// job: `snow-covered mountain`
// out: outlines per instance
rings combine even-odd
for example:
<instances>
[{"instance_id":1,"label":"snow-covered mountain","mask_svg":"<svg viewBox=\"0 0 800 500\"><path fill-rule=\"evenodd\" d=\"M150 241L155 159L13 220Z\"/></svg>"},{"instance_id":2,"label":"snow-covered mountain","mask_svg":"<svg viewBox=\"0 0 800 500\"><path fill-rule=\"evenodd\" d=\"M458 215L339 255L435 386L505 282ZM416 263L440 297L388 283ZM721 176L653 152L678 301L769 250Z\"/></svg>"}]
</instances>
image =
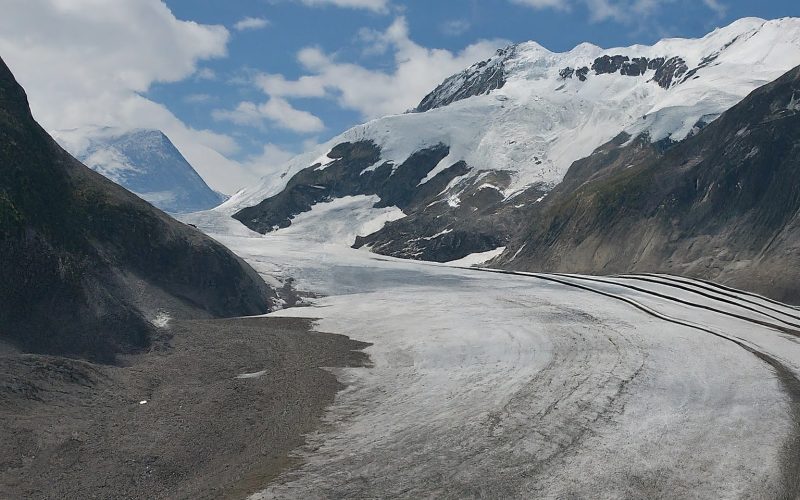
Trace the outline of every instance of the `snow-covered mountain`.
<instances>
[{"instance_id":1,"label":"snow-covered mountain","mask_svg":"<svg viewBox=\"0 0 800 500\"><path fill-rule=\"evenodd\" d=\"M345 196L378 195L377 207L397 206L407 217L388 224L380 231L358 242L380 252L407 257L446 260L501 246L530 208L561 182L572 163L589 156L603 145L624 146L639 136L664 148L695 133L754 90L779 77L800 63L800 19L790 18L768 21L748 17L698 39L665 39L653 45L605 49L585 43L566 53L553 53L532 41L502 49L490 60L481 62L450 78L422 100L414 112L380 118L347 131L326 144L285 164L283 176L263 179L259 185L241 191L219 208L261 233L290 225L293 216L309 210L314 204Z\"/></svg>"},{"instance_id":2,"label":"snow-covered mountain","mask_svg":"<svg viewBox=\"0 0 800 500\"><path fill-rule=\"evenodd\" d=\"M574 163L561 183L539 203L513 237L502 256L491 264L507 268L575 273L614 274L637 272L660 272L709 279L731 286L737 286L785 302L800 303L800 182L800 65L773 82L758 89L693 136L662 151L640 139Z\"/></svg>"},{"instance_id":3,"label":"snow-covered mountain","mask_svg":"<svg viewBox=\"0 0 800 500\"><path fill-rule=\"evenodd\" d=\"M54 135L61 145L83 163L159 208L170 213L183 213L213 208L226 200L226 196L212 190L204 181L164 133L157 130L138 129L130 131L113 128L87 128L75 130L54 132Z\"/></svg>"}]
</instances>

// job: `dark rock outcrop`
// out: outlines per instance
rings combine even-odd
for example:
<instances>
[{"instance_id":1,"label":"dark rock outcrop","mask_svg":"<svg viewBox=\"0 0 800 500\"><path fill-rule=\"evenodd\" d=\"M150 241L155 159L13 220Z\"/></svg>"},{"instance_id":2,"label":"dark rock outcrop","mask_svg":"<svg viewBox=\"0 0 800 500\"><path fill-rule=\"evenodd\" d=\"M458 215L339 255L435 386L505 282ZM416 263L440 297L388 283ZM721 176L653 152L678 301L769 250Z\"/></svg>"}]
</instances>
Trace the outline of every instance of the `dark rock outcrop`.
<instances>
[{"instance_id":1,"label":"dark rock outcrop","mask_svg":"<svg viewBox=\"0 0 800 500\"><path fill-rule=\"evenodd\" d=\"M678 83L685 81L696 74L696 72L712 62L708 61L691 71L681 57L666 58L662 57L651 59L640 57L631 58L623 55L604 55L595 59L591 67L595 75L612 74L618 73L625 76L637 77L645 75L648 70L652 70L656 72L651 81L655 82L662 87L666 89ZM561 79L572 78L573 74L582 82L587 80L590 68L584 67L577 70L567 67L559 72Z\"/></svg>"},{"instance_id":2,"label":"dark rock outcrop","mask_svg":"<svg viewBox=\"0 0 800 500\"><path fill-rule=\"evenodd\" d=\"M514 55L514 47L498 50L495 56L488 60L480 62L461 72L448 78L422 100L414 110L416 112L424 112L433 109L446 106L454 102L475 96L487 94L494 90L502 88L506 82L505 62Z\"/></svg>"},{"instance_id":3,"label":"dark rock outcrop","mask_svg":"<svg viewBox=\"0 0 800 500\"><path fill-rule=\"evenodd\" d=\"M630 60L628 56L618 55L611 56L605 55L598 58L594 61L591 69L598 75L603 74L611 74L619 72L624 64Z\"/></svg>"},{"instance_id":4,"label":"dark rock outcrop","mask_svg":"<svg viewBox=\"0 0 800 500\"><path fill-rule=\"evenodd\" d=\"M530 226L512 243L497 264L518 269L610 274L629 272L665 272L714 280L790 302L800 304L800 161L800 68L795 68L775 82L755 91L750 96L689 138L663 150L644 136L633 141L621 137L571 167L563 183L546 197L537 211L529 213ZM674 61L664 66L677 67Z\"/></svg>"},{"instance_id":5,"label":"dark rock outcrop","mask_svg":"<svg viewBox=\"0 0 800 500\"><path fill-rule=\"evenodd\" d=\"M449 148L443 144L419 150L399 166L381 161L381 150L371 141L338 144L327 156L335 160L325 167L315 164L297 173L280 193L252 207L242 209L233 216L252 229L263 233L290 226L295 215L311 210L314 205L347 196L374 195L378 197L375 208L395 206L400 208L407 217L386 224L375 233L358 237L354 243L355 248L370 246L375 252L401 257L438 261L454 260L470 254L494 249L505 244L514 227L519 227L522 221L514 218L522 212L506 201L501 191L511 183L509 172L497 171L482 172L477 176L467 176L473 169L462 161L442 169L425 182L421 182L449 154ZM543 197L542 186L531 188L529 196Z\"/></svg>"},{"instance_id":6,"label":"dark rock outcrop","mask_svg":"<svg viewBox=\"0 0 800 500\"><path fill-rule=\"evenodd\" d=\"M648 64L649 62L647 58L641 57L639 58L635 58L628 62L623 63L621 70L621 74L627 76L640 76L645 74L648 69Z\"/></svg>"},{"instance_id":7,"label":"dark rock outcrop","mask_svg":"<svg viewBox=\"0 0 800 500\"><path fill-rule=\"evenodd\" d=\"M683 59L679 57L672 57L664 62L664 64L657 69L653 79L654 82L658 83L661 87L666 89L670 88L673 84L678 82L683 75L688 71L688 67Z\"/></svg>"},{"instance_id":8,"label":"dark rock outcrop","mask_svg":"<svg viewBox=\"0 0 800 500\"><path fill-rule=\"evenodd\" d=\"M667 59L663 57L660 57L652 59L648 62L648 69L651 70L659 70L665 64L666 60Z\"/></svg>"},{"instance_id":9,"label":"dark rock outcrop","mask_svg":"<svg viewBox=\"0 0 800 500\"><path fill-rule=\"evenodd\" d=\"M194 229L176 221L144 201L81 164L58 146L31 116L26 95L4 63L0 59L0 257L0 339L28 352L84 357L105 362L113 361L116 354L148 348L157 332L152 322L160 313L178 317L233 316L263 313L269 310L271 292L253 270L225 248Z\"/></svg>"},{"instance_id":10,"label":"dark rock outcrop","mask_svg":"<svg viewBox=\"0 0 800 500\"><path fill-rule=\"evenodd\" d=\"M575 73L575 69L571 67L567 67L559 71L559 74L560 78L565 80L567 79L571 79Z\"/></svg>"},{"instance_id":11,"label":"dark rock outcrop","mask_svg":"<svg viewBox=\"0 0 800 500\"><path fill-rule=\"evenodd\" d=\"M362 141L354 143L343 143L334 147L327 157L336 159L322 169L318 163L299 172L290 179L285 189L255 206L242 209L234 217L253 230L263 233L289 226L293 217L310 210L315 204L346 196L365 195L376 195L380 198L377 207L395 206L405 210L439 193L459 172L449 169L440 173L421 187L417 186L449 152L449 148L442 144L418 151L398 167L387 161L372 169L367 169L381 162L380 149L371 141Z\"/></svg>"},{"instance_id":12,"label":"dark rock outcrop","mask_svg":"<svg viewBox=\"0 0 800 500\"><path fill-rule=\"evenodd\" d=\"M525 212L519 209L527 201L540 198L544 192L542 186L535 186L520 194L512 200L507 200L500 190L511 181L510 173L501 171L486 171L476 177L457 180L448 192L458 194L452 198L435 196L438 191L433 185L427 189L433 196L405 210L407 217L386 224L381 230L369 235L357 238L354 247L369 246L374 252L405 258L444 262L458 259L470 254L488 251L506 245L511 234L523 224ZM458 177L470 171L465 162L459 162L448 168L446 178L452 177L451 171ZM436 181L434 177L429 183Z\"/></svg>"}]
</instances>

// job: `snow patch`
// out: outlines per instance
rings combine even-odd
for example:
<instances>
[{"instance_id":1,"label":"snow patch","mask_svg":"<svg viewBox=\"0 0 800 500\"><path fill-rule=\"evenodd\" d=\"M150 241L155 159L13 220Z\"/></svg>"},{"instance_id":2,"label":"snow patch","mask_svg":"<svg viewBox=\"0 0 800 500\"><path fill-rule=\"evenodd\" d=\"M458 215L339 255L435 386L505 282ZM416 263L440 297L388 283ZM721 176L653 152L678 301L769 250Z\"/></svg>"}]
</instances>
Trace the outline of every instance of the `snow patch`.
<instances>
[{"instance_id":1,"label":"snow patch","mask_svg":"<svg viewBox=\"0 0 800 500\"><path fill-rule=\"evenodd\" d=\"M506 247L500 247L493 250L479 253L474 253L457 260L446 262L447 265L463 267L468 267L483 264L499 256L505 251Z\"/></svg>"},{"instance_id":2,"label":"snow patch","mask_svg":"<svg viewBox=\"0 0 800 500\"><path fill-rule=\"evenodd\" d=\"M319 171L323 170L332 164L337 159L329 157L330 151L329 151L317 159L311 164L320 164L315 170Z\"/></svg>"},{"instance_id":3,"label":"snow patch","mask_svg":"<svg viewBox=\"0 0 800 500\"><path fill-rule=\"evenodd\" d=\"M424 237L421 239L428 240L432 240L444 235L451 233L453 230L451 227L450 229L446 229L441 231L440 232L428 237Z\"/></svg>"},{"instance_id":4,"label":"snow patch","mask_svg":"<svg viewBox=\"0 0 800 500\"><path fill-rule=\"evenodd\" d=\"M157 328L164 329L168 328L170 322L172 318L171 318L170 314L165 311L159 311L156 315L151 321L151 324Z\"/></svg>"},{"instance_id":5,"label":"snow patch","mask_svg":"<svg viewBox=\"0 0 800 500\"><path fill-rule=\"evenodd\" d=\"M353 244L357 236L366 236L381 230L386 223L403 218L405 214L398 207L374 208L375 204L379 202L380 198L374 195L370 196L361 195L338 198L328 202L315 204L310 211L300 214L293 218L290 227L277 230L273 234L282 237L291 237L319 243L336 244L349 246Z\"/></svg>"}]
</instances>

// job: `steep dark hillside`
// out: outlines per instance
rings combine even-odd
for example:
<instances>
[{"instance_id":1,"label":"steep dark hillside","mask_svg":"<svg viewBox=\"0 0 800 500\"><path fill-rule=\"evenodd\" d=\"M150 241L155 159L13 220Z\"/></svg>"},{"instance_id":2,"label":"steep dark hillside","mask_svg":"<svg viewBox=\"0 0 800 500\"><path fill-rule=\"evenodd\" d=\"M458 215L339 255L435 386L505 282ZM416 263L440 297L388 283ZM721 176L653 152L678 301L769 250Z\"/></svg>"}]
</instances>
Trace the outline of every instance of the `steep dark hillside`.
<instances>
[{"instance_id":1,"label":"steep dark hillside","mask_svg":"<svg viewBox=\"0 0 800 500\"><path fill-rule=\"evenodd\" d=\"M271 292L252 269L226 249L194 229L177 222L134 195L82 165L59 147L30 115L26 94L0 59L0 341L10 342L27 352L80 356L103 361L112 361L116 353L148 348L154 335L156 317L232 316L263 313L269 309Z\"/></svg>"},{"instance_id":2,"label":"steep dark hillside","mask_svg":"<svg viewBox=\"0 0 800 500\"><path fill-rule=\"evenodd\" d=\"M796 68L773 83L759 89L694 136L663 151L641 139L619 148L610 145L597 151L592 157L574 164L562 184L547 197L529 225L500 259L500 264L517 269L594 273L667 272L711 279L758 292L781 300L800 303L800 120L800 68Z\"/></svg>"},{"instance_id":3,"label":"steep dark hillside","mask_svg":"<svg viewBox=\"0 0 800 500\"><path fill-rule=\"evenodd\" d=\"M407 216L388 223L376 233L355 239L354 247L370 246L375 252L406 258L442 261L454 260L470 254L494 249L505 244L517 210L512 203L506 203L497 186L508 185L511 175L504 171L486 171L476 178L467 176L471 169L464 161L458 162L434 174L428 182L420 182L449 154L449 148L442 144L417 151L399 166L381 159L381 149L372 141L338 143L327 155L332 160L328 165L314 164L296 173L281 192L253 206L242 209L233 216L251 229L263 233L290 226L294 216L310 210L315 204L327 202L345 196L374 195L380 198L375 207L398 206ZM543 193L539 186L533 186L517 198L541 197ZM449 190L456 190L460 193L456 204L442 195Z\"/></svg>"}]
</instances>

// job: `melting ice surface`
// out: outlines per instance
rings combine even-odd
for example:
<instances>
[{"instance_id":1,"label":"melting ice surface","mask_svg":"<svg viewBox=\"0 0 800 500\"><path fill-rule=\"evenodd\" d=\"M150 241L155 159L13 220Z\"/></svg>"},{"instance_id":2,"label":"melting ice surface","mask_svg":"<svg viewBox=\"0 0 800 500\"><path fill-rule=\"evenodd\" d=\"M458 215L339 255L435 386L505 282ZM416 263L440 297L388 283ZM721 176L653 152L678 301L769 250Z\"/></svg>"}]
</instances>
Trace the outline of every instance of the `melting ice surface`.
<instances>
[{"instance_id":1,"label":"melting ice surface","mask_svg":"<svg viewBox=\"0 0 800 500\"><path fill-rule=\"evenodd\" d=\"M364 225L375 226L390 218L391 210L373 211L370 199L356 198L338 202L350 204L344 212L338 204L314 208L317 212L265 237L252 232L219 212L196 213L188 219L234 250L265 276L293 277L298 289L317 293L310 306L279 311L273 315L315 318L317 330L343 334L374 344L367 349L373 367L332 370L347 385L325 417L326 424L298 452L304 465L283 475L252 498L483 497L772 497L788 492L787 478L796 472L790 443L799 434L784 383L776 375L776 365L795 377L800 371L800 345L789 331L800 324L800 311L765 300L692 281L663 277L602 278L507 275L429 263L403 261L349 248L346 241ZM771 366L753 352L774 358ZM347 224L355 212L357 225Z\"/></svg>"}]
</instances>

